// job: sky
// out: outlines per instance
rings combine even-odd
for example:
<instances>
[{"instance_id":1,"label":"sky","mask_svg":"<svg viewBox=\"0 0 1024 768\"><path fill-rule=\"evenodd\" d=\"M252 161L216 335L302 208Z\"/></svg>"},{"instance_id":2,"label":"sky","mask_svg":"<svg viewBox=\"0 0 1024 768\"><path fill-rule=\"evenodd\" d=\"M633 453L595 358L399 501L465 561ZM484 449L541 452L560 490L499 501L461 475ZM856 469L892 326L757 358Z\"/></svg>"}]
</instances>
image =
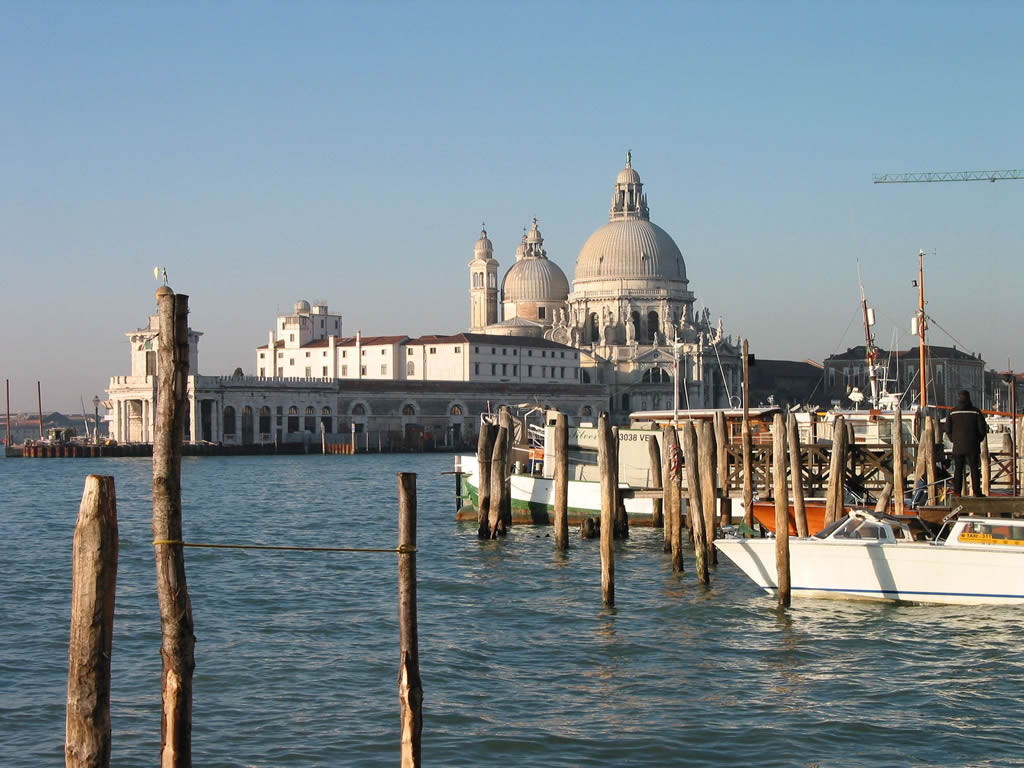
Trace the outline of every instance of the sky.
<instances>
[{"instance_id":1,"label":"sky","mask_svg":"<svg viewBox=\"0 0 1024 768\"><path fill-rule=\"evenodd\" d=\"M863 342L858 265L881 347L912 347L909 322L917 307L917 254L923 248L931 343L980 353L990 368L1024 367L1021 256L1024 251L1024 181L873 185L873 174L1022 168L1024 4L1013 2L443 2L51 2L5 4L0 33L0 315L4 330L1 378L9 379L12 411L34 411L39 380L44 410L76 411L129 369L128 333L155 311L153 267L166 268L171 288L190 297L190 327L201 331L200 374L255 373L255 349L298 299L325 301L342 315L346 335L457 333L469 327L468 264L483 221L504 275L524 228L537 216L549 257L572 279L576 256L589 235L606 222L613 185L628 148L646 189L652 220L671 234L684 255L691 290L731 336L747 338L757 358L819 360Z\"/></svg>"}]
</instances>

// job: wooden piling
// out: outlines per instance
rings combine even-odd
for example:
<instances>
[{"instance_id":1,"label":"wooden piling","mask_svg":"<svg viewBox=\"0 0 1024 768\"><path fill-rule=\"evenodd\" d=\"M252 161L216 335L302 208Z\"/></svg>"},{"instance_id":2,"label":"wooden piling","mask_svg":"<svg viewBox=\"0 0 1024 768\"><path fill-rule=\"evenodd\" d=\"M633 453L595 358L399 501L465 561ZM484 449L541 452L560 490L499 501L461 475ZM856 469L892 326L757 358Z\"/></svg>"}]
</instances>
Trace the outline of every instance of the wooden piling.
<instances>
[{"instance_id":1,"label":"wooden piling","mask_svg":"<svg viewBox=\"0 0 1024 768\"><path fill-rule=\"evenodd\" d=\"M888 506L893 492L893 484L887 481L884 485L877 498L875 507L875 511L881 513L886 512Z\"/></svg>"},{"instance_id":2,"label":"wooden piling","mask_svg":"<svg viewBox=\"0 0 1024 768\"><path fill-rule=\"evenodd\" d=\"M981 474L982 492L986 497L991 495L991 462L987 434L981 443Z\"/></svg>"},{"instance_id":3,"label":"wooden piling","mask_svg":"<svg viewBox=\"0 0 1024 768\"><path fill-rule=\"evenodd\" d=\"M670 424L665 426L663 431L664 459L662 463L664 503L664 551L673 553L673 568L678 571L682 571L681 530L680 457L676 427Z\"/></svg>"},{"instance_id":4,"label":"wooden piling","mask_svg":"<svg viewBox=\"0 0 1024 768\"><path fill-rule=\"evenodd\" d=\"M700 477L702 507L703 511L701 544L704 548L706 561L710 566L717 564L716 550L713 545L716 529L716 505L718 496L716 478L716 452L714 428L711 422L705 420L698 423L698 470Z\"/></svg>"},{"instance_id":5,"label":"wooden piling","mask_svg":"<svg viewBox=\"0 0 1024 768\"><path fill-rule=\"evenodd\" d=\"M755 522L753 503L753 479L752 436L749 417L749 359L748 340L744 338L742 350L743 398L743 413L741 429L742 454L744 522L748 528L753 529Z\"/></svg>"},{"instance_id":6,"label":"wooden piling","mask_svg":"<svg viewBox=\"0 0 1024 768\"><path fill-rule=\"evenodd\" d=\"M598 422L598 459L602 502L600 532L601 576L603 604L608 607L614 607L614 520L616 501L617 471L613 437L607 412L601 412Z\"/></svg>"},{"instance_id":7,"label":"wooden piling","mask_svg":"<svg viewBox=\"0 0 1024 768\"><path fill-rule=\"evenodd\" d=\"M791 600L789 533L789 497L786 484L786 429L781 413L775 413L772 426L773 448L772 461L776 535L776 562L778 593L778 606L789 607Z\"/></svg>"},{"instance_id":8,"label":"wooden piling","mask_svg":"<svg viewBox=\"0 0 1024 768\"><path fill-rule=\"evenodd\" d=\"M191 605L187 588L182 540L181 465L186 388L189 369L188 296L174 294L166 285L157 290L159 324L156 432L153 447L153 515L152 522L162 634L161 654L163 662L162 685L161 768L191 767L192 697L195 640Z\"/></svg>"},{"instance_id":9,"label":"wooden piling","mask_svg":"<svg viewBox=\"0 0 1024 768\"><path fill-rule=\"evenodd\" d=\"M662 469L661 452L656 434L652 432L648 438L648 447L650 467L650 485L653 490L663 490L664 486L662 476ZM664 527L664 506L662 498L653 498L652 503L652 527Z\"/></svg>"},{"instance_id":10,"label":"wooden piling","mask_svg":"<svg viewBox=\"0 0 1024 768\"><path fill-rule=\"evenodd\" d=\"M554 438L555 444L554 493L554 513L555 547L557 551L567 551L568 545L568 426L566 413L558 413L556 417Z\"/></svg>"},{"instance_id":11,"label":"wooden piling","mask_svg":"<svg viewBox=\"0 0 1024 768\"><path fill-rule=\"evenodd\" d=\"M504 511L506 502L508 427L499 425L492 450L490 465L489 537L493 539L507 534L507 526Z\"/></svg>"},{"instance_id":12,"label":"wooden piling","mask_svg":"<svg viewBox=\"0 0 1024 768\"><path fill-rule=\"evenodd\" d=\"M501 519L504 525L504 534L512 525L511 498L511 482L510 478L513 459L511 448L514 436L510 409L506 406L502 406L499 410L499 432L504 428L505 452L502 468L504 483L504 487L500 508Z\"/></svg>"},{"instance_id":13,"label":"wooden piling","mask_svg":"<svg viewBox=\"0 0 1024 768\"><path fill-rule=\"evenodd\" d=\"M399 510L398 529L398 597L400 660L398 679L401 729L401 768L415 768L421 765L422 703L423 695L418 656L418 633L416 575L416 546L417 502L415 473L398 473Z\"/></svg>"},{"instance_id":14,"label":"wooden piling","mask_svg":"<svg viewBox=\"0 0 1024 768\"><path fill-rule=\"evenodd\" d=\"M795 526L798 537L805 537L809 536L803 484L803 463L798 429L795 414L789 412L786 422L786 429L789 458L789 472L791 480L791 493L793 504Z\"/></svg>"},{"instance_id":15,"label":"wooden piling","mask_svg":"<svg viewBox=\"0 0 1024 768\"><path fill-rule=\"evenodd\" d=\"M697 579L698 583L705 584L709 583L708 561L706 555L706 541L704 532L702 495L703 491L700 480L698 449L696 431L692 422L688 421L681 425L681 440L687 476L687 518L693 533ZM681 571L681 542L680 540L679 553ZM681 537L681 532L677 535Z\"/></svg>"},{"instance_id":16,"label":"wooden piling","mask_svg":"<svg viewBox=\"0 0 1024 768\"><path fill-rule=\"evenodd\" d=\"M111 756L110 676L118 551L118 532L114 478L110 476L88 475L86 479L73 540L71 620L66 711L65 765L69 768L108 768Z\"/></svg>"},{"instance_id":17,"label":"wooden piling","mask_svg":"<svg viewBox=\"0 0 1024 768\"><path fill-rule=\"evenodd\" d=\"M925 433L926 439L925 454L926 458L925 463L925 475L928 485L927 498L929 506L934 506L937 502L937 492L936 483L937 479L935 461L936 436L935 419L929 416L925 420Z\"/></svg>"},{"instance_id":18,"label":"wooden piling","mask_svg":"<svg viewBox=\"0 0 1024 768\"><path fill-rule=\"evenodd\" d=\"M612 438L611 447L614 455L611 464L614 469L614 482L613 487L615 495L614 520L613 534L615 539L627 538L629 534L628 517L618 484L619 470L619 428L617 426L611 428Z\"/></svg>"},{"instance_id":19,"label":"wooden piling","mask_svg":"<svg viewBox=\"0 0 1024 768\"><path fill-rule=\"evenodd\" d=\"M825 525L829 525L844 515L845 503L846 440L847 436L843 415L836 415L833 423L832 438L832 449L826 498Z\"/></svg>"},{"instance_id":20,"label":"wooden piling","mask_svg":"<svg viewBox=\"0 0 1024 768\"><path fill-rule=\"evenodd\" d=\"M717 475L719 494L718 502L720 509L720 525L727 526L732 525L732 500L730 494L729 447L730 440L724 412L715 410L714 417L714 425L715 441L717 452Z\"/></svg>"},{"instance_id":21,"label":"wooden piling","mask_svg":"<svg viewBox=\"0 0 1024 768\"><path fill-rule=\"evenodd\" d=\"M477 463L478 467L478 537L484 539L490 538L490 525L489 521L490 509L490 475L491 457L497 432L497 428L481 422L480 431L478 438Z\"/></svg>"},{"instance_id":22,"label":"wooden piling","mask_svg":"<svg viewBox=\"0 0 1024 768\"><path fill-rule=\"evenodd\" d=\"M892 432L893 456L893 487L894 511L896 515L904 515L905 480L906 476L905 455L902 428L902 412L898 405L895 411Z\"/></svg>"}]
</instances>

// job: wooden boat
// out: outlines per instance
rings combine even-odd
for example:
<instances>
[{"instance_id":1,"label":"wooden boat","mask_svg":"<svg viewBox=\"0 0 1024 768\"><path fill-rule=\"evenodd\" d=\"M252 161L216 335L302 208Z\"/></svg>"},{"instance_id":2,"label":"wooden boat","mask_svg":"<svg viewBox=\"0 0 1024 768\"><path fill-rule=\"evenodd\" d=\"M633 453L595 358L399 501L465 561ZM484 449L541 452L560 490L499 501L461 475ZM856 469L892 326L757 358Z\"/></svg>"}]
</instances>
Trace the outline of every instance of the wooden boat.
<instances>
[{"instance_id":1,"label":"wooden boat","mask_svg":"<svg viewBox=\"0 0 1024 768\"><path fill-rule=\"evenodd\" d=\"M866 599L926 603L969 604L1024 604L1024 519L965 516L944 524L938 533L918 516L893 516L856 510L814 536L789 540L792 596ZM714 545L760 587L770 594L778 592L774 539L733 539L716 540Z\"/></svg>"},{"instance_id":2,"label":"wooden boat","mask_svg":"<svg viewBox=\"0 0 1024 768\"><path fill-rule=\"evenodd\" d=\"M805 510L809 534L812 535L822 530L825 526L825 499L810 498L805 500ZM776 513L774 500L755 500L753 504L755 519L765 530L774 535L776 531ZM788 513L789 517L789 532L791 536L797 536L794 507L792 501L790 501Z\"/></svg>"}]
</instances>

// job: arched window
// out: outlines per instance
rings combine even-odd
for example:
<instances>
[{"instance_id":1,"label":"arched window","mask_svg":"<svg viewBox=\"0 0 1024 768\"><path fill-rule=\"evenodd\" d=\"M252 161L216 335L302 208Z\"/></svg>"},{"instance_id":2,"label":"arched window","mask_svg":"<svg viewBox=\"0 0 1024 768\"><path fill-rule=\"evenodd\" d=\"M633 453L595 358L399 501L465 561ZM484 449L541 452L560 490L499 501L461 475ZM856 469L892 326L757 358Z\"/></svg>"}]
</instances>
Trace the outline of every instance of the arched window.
<instances>
[{"instance_id":1,"label":"arched window","mask_svg":"<svg viewBox=\"0 0 1024 768\"><path fill-rule=\"evenodd\" d=\"M496 276L493 272L488 275L489 280L488 281L488 288L496 288Z\"/></svg>"},{"instance_id":2,"label":"arched window","mask_svg":"<svg viewBox=\"0 0 1024 768\"><path fill-rule=\"evenodd\" d=\"M411 377L415 375L415 365L414 361L409 360L407 363L407 369L406 374Z\"/></svg>"},{"instance_id":3,"label":"arched window","mask_svg":"<svg viewBox=\"0 0 1024 768\"><path fill-rule=\"evenodd\" d=\"M314 432L316 431L316 426L315 409L311 406L307 406L305 409L305 415L303 427L305 431Z\"/></svg>"},{"instance_id":4,"label":"arched window","mask_svg":"<svg viewBox=\"0 0 1024 768\"><path fill-rule=\"evenodd\" d=\"M356 403L351 409L351 414L355 416L362 416L366 415L366 409L364 405L360 403Z\"/></svg>"},{"instance_id":5,"label":"arched window","mask_svg":"<svg viewBox=\"0 0 1024 768\"><path fill-rule=\"evenodd\" d=\"M407 404L402 407L402 416L415 416L416 412L414 406L410 404Z\"/></svg>"},{"instance_id":6,"label":"arched window","mask_svg":"<svg viewBox=\"0 0 1024 768\"><path fill-rule=\"evenodd\" d=\"M581 416L586 417L592 417L593 413L591 406L587 405L581 409Z\"/></svg>"},{"instance_id":7,"label":"arched window","mask_svg":"<svg viewBox=\"0 0 1024 768\"><path fill-rule=\"evenodd\" d=\"M225 436L231 435L233 436L236 430L236 416L234 407L229 405L224 408L223 419Z\"/></svg>"},{"instance_id":8,"label":"arched window","mask_svg":"<svg viewBox=\"0 0 1024 768\"><path fill-rule=\"evenodd\" d=\"M648 314L648 342L653 343L656 341L659 330L659 318L656 311L650 311Z\"/></svg>"},{"instance_id":9,"label":"arched window","mask_svg":"<svg viewBox=\"0 0 1024 768\"><path fill-rule=\"evenodd\" d=\"M267 406L260 407L259 416L259 432L262 434L269 434L271 431L271 409Z\"/></svg>"},{"instance_id":10,"label":"arched window","mask_svg":"<svg viewBox=\"0 0 1024 768\"><path fill-rule=\"evenodd\" d=\"M662 368L651 368L643 374L642 381L645 383L671 383L672 377L668 371Z\"/></svg>"},{"instance_id":11,"label":"arched window","mask_svg":"<svg viewBox=\"0 0 1024 768\"><path fill-rule=\"evenodd\" d=\"M597 343L599 339L599 321L597 313L591 313L589 319L589 341L592 343Z\"/></svg>"},{"instance_id":12,"label":"arched window","mask_svg":"<svg viewBox=\"0 0 1024 768\"><path fill-rule=\"evenodd\" d=\"M323 407L321 410L321 417L320 419L323 432L328 433L328 434L333 432L333 423L331 411L331 408L327 407Z\"/></svg>"},{"instance_id":13,"label":"arched window","mask_svg":"<svg viewBox=\"0 0 1024 768\"><path fill-rule=\"evenodd\" d=\"M460 405L456 404L451 407L450 411L450 415L455 416L463 416L463 409Z\"/></svg>"},{"instance_id":14,"label":"arched window","mask_svg":"<svg viewBox=\"0 0 1024 768\"><path fill-rule=\"evenodd\" d=\"M299 431L299 421L298 410L296 406L290 406L288 410L287 425L287 431L290 433L294 433Z\"/></svg>"},{"instance_id":15,"label":"arched window","mask_svg":"<svg viewBox=\"0 0 1024 768\"><path fill-rule=\"evenodd\" d=\"M328 416L332 415L331 414L331 408L329 407L323 407L321 410L321 415Z\"/></svg>"}]
</instances>

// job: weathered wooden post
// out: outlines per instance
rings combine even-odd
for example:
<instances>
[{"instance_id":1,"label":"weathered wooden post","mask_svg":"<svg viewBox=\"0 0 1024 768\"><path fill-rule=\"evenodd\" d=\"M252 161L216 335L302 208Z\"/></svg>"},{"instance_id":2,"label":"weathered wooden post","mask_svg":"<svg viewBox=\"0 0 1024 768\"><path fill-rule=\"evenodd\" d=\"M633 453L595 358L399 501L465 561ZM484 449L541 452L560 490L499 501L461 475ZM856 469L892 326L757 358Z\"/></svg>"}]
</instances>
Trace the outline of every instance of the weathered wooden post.
<instances>
[{"instance_id":1,"label":"weathered wooden post","mask_svg":"<svg viewBox=\"0 0 1024 768\"><path fill-rule=\"evenodd\" d=\"M418 633L416 577L417 516L416 473L398 473L399 510L398 531L398 596L400 663L398 679L401 729L401 768L415 768L421 764L422 705L423 695L418 656Z\"/></svg>"},{"instance_id":2,"label":"weathered wooden post","mask_svg":"<svg viewBox=\"0 0 1024 768\"><path fill-rule=\"evenodd\" d=\"M893 483L886 481L876 501L875 511L881 513L885 513L889 503L893 492Z\"/></svg>"},{"instance_id":3,"label":"weathered wooden post","mask_svg":"<svg viewBox=\"0 0 1024 768\"><path fill-rule=\"evenodd\" d=\"M648 437L648 447L650 467L651 489L656 490L663 490L661 452L656 433L652 432ZM663 498L653 498L652 503L652 527L660 527L664 526L664 507Z\"/></svg>"},{"instance_id":4,"label":"weathered wooden post","mask_svg":"<svg viewBox=\"0 0 1024 768\"><path fill-rule=\"evenodd\" d=\"M807 537L809 533L806 512L803 483L803 467L798 429L795 414L789 412L786 425L788 441L790 473L795 525L798 537Z\"/></svg>"},{"instance_id":5,"label":"weathered wooden post","mask_svg":"<svg viewBox=\"0 0 1024 768\"><path fill-rule=\"evenodd\" d=\"M489 534L489 538L493 539L507 534L507 528L504 513L505 505L507 465L508 428L503 425L498 427L492 450L490 466Z\"/></svg>"},{"instance_id":6,"label":"weathered wooden post","mask_svg":"<svg viewBox=\"0 0 1024 768\"><path fill-rule=\"evenodd\" d=\"M722 526L732 525L732 499L730 495L729 448L730 440L725 415L722 411L715 411L714 418L715 440L717 451L717 477L719 490L720 522Z\"/></svg>"},{"instance_id":7,"label":"weathered wooden post","mask_svg":"<svg viewBox=\"0 0 1024 768\"><path fill-rule=\"evenodd\" d=\"M752 529L755 521L753 505L753 472L752 449L752 437L749 416L749 361L748 340L744 338L742 350L743 398L743 413L741 429L742 455L744 523L748 528Z\"/></svg>"},{"instance_id":8,"label":"weathered wooden post","mask_svg":"<svg viewBox=\"0 0 1024 768\"><path fill-rule=\"evenodd\" d=\"M775 413L773 421L772 431L773 441L773 486L775 506L777 583L778 587L778 606L789 607L791 600L789 533L789 496L786 485L786 442L785 425L781 413Z\"/></svg>"},{"instance_id":9,"label":"weathered wooden post","mask_svg":"<svg viewBox=\"0 0 1024 768\"><path fill-rule=\"evenodd\" d=\"M713 545L716 530L717 518L716 509L717 497L715 461L716 451L714 430L711 422L704 420L699 423L698 444L699 470L701 489L701 496L703 512L702 529L704 533L703 540L706 561L710 565L717 564L716 550Z\"/></svg>"},{"instance_id":10,"label":"weathered wooden post","mask_svg":"<svg viewBox=\"0 0 1024 768\"><path fill-rule=\"evenodd\" d=\"M682 570L681 538L680 459L676 428L672 424L664 426L663 439L665 456L662 464L664 501L664 551L673 553L673 570Z\"/></svg>"},{"instance_id":11,"label":"weathered wooden post","mask_svg":"<svg viewBox=\"0 0 1024 768\"><path fill-rule=\"evenodd\" d=\"M499 429L505 429L505 453L502 468L504 480L502 502L500 506L501 518L504 524L503 536L512 524L511 475L512 464L514 459L512 451L514 440L514 432L510 409L506 406L502 406L499 410Z\"/></svg>"},{"instance_id":12,"label":"weathered wooden post","mask_svg":"<svg viewBox=\"0 0 1024 768\"><path fill-rule=\"evenodd\" d=\"M188 296L175 294L166 285L157 290L159 320L157 409L156 432L153 449L152 523L162 635L161 655L163 662L162 687L161 768L181 768L191 766L192 694L195 638L192 611L187 588L182 538L181 465L186 389L189 370Z\"/></svg>"},{"instance_id":13,"label":"weathered wooden post","mask_svg":"<svg viewBox=\"0 0 1024 768\"><path fill-rule=\"evenodd\" d=\"M611 465L614 469L614 487L615 499L614 526L613 534L616 539L628 537L629 533L628 519L618 482L619 474L619 427L612 427L612 441L611 445L614 452L614 457Z\"/></svg>"},{"instance_id":14,"label":"weathered wooden post","mask_svg":"<svg viewBox=\"0 0 1024 768\"><path fill-rule=\"evenodd\" d=\"M982 492L987 498L991 493L991 465L989 448L987 434L981 443L981 472Z\"/></svg>"},{"instance_id":15,"label":"weathered wooden post","mask_svg":"<svg viewBox=\"0 0 1024 768\"><path fill-rule=\"evenodd\" d=\"M478 438L477 463L478 469L478 537L484 539L490 538L490 471L491 461L497 429L491 425L481 422L480 431Z\"/></svg>"},{"instance_id":16,"label":"weathered wooden post","mask_svg":"<svg viewBox=\"0 0 1024 768\"><path fill-rule=\"evenodd\" d=\"M601 576L603 605L610 607L614 605L614 523L617 489L615 445L607 411L601 412L598 422L598 458L602 500L600 530Z\"/></svg>"},{"instance_id":17,"label":"weathered wooden post","mask_svg":"<svg viewBox=\"0 0 1024 768\"><path fill-rule=\"evenodd\" d=\"M694 538L695 559L698 583L705 584L709 583L708 561L706 556L707 548L703 522L702 490L699 473L699 460L696 431L692 422L687 420L681 427L681 440L687 475L687 515ZM680 543L680 567L681 571L681 541Z\"/></svg>"},{"instance_id":18,"label":"weathered wooden post","mask_svg":"<svg viewBox=\"0 0 1024 768\"><path fill-rule=\"evenodd\" d=\"M895 411L892 433L893 449L893 474L894 512L898 515L904 515L905 478L906 476L905 455L902 428L902 413L898 404Z\"/></svg>"},{"instance_id":19,"label":"weathered wooden post","mask_svg":"<svg viewBox=\"0 0 1024 768\"><path fill-rule=\"evenodd\" d=\"M559 551L566 551L568 547L568 430L567 414L559 412L556 417L554 438L555 446L554 491L554 512L555 548Z\"/></svg>"},{"instance_id":20,"label":"weathered wooden post","mask_svg":"<svg viewBox=\"0 0 1024 768\"><path fill-rule=\"evenodd\" d=\"M927 496L929 505L934 506L937 502L937 494L936 483L937 479L935 461L936 436L935 419L930 416L926 418L926 451L925 476L927 480L928 488Z\"/></svg>"},{"instance_id":21,"label":"weathered wooden post","mask_svg":"<svg viewBox=\"0 0 1024 768\"><path fill-rule=\"evenodd\" d=\"M65 760L67 768L105 768L109 766L111 754L110 675L118 550L118 532L114 478L110 476L89 475L86 479L73 540L71 620L67 690Z\"/></svg>"},{"instance_id":22,"label":"weathered wooden post","mask_svg":"<svg viewBox=\"0 0 1024 768\"><path fill-rule=\"evenodd\" d=\"M845 500L846 432L843 415L836 415L832 427L832 453L830 457L830 464L828 484L826 495L825 526L837 520L844 514Z\"/></svg>"}]
</instances>

